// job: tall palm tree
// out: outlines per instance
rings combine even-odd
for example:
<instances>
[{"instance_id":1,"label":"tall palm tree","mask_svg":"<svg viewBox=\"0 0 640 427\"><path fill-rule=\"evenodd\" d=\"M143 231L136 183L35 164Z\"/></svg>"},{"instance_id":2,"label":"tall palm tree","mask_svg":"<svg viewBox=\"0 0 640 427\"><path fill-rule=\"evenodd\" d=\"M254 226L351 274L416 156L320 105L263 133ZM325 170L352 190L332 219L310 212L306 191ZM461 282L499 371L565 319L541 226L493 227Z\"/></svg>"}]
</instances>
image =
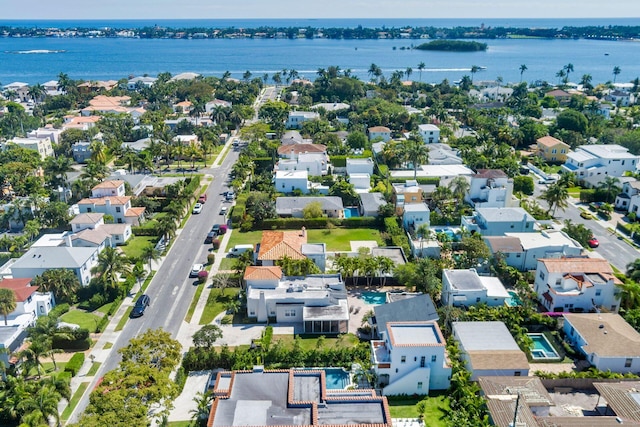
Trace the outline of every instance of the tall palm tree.
<instances>
[{"instance_id":1,"label":"tall palm tree","mask_svg":"<svg viewBox=\"0 0 640 427\"><path fill-rule=\"evenodd\" d=\"M482 69L480 67L476 65L472 65L471 70L470 68L471 78L471 82L473 85L473 80L475 73L476 73Z\"/></svg>"},{"instance_id":2,"label":"tall palm tree","mask_svg":"<svg viewBox=\"0 0 640 427\"><path fill-rule=\"evenodd\" d=\"M460 207L463 203L465 198L470 189L470 184L464 176L458 176L450 182L449 187L451 190L454 197L458 203Z\"/></svg>"},{"instance_id":3,"label":"tall palm tree","mask_svg":"<svg viewBox=\"0 0 640 427\"><path fill-rule=\"evenodd\" d=\"M141 256L142 259L148 262L149 266L149 271L153 270L152 269L152 261L156 261L160 259L161 255L159 251L156 249L154 245L150 244L149 244L142 249Z\"/></svg>"},{"instance_id":4,"label":"tall palm tree","mask_svg":"<svg viewBox=\"0 0 640 427\"><path fill-rule=\"evenodd\" d=\"M166 216L161 218L156 226L156 230L158 234L162 236L165 240L165 242L175 237L176 232L177 228L176 222L176 218L169 215Z\"/></svg>"},{"instance_id":5,"label":"tall palm tree","mask_svg":"<svg viewBox=\"0 0 640 427\"><path fill-rule=\"evenodd\" d=\"M402 147L403 157L406 162L411 162L414 170L414 180L417 176L417 169L419 165L427 163L429 158L429 150L422 140L422 138L419 134L413 133L405 142Z\"/></svg>"},{"instance_id":6,"label":"tall palm tree","mask_svg":"<svg viewBox=\"0 0 640 427\"><path fill-rule=\"evenodd\" d=\"M28 347L18 353L18 357L24 360L25 366L27 366L25 377L32 368L36 368L38 378L41 378L42 366L41 358L46 356L51 348L51 341L46 339L38 339L30 338Z\"/></svg>"},{"instance_id":7,"label":"tall palm tree","mask_svg":"<svg viewBox=\"0 0 640 427\"><path fill-rule=\"evenodd\" d=\"M95 140L90 143L91 159L92 161L102 164L106 164L107 157L106 152L106 146L100 141Z\"/></svg>"},{"instance_id":8,"label":"tall palm tree","mask_svg":"<svg viewBox=\"0 0 640 427\"><path fill-rule=\"evenodd\" d=\"M589 89L593 88L592 83L591 85L592 80L592 76L589 74L584 74L581 79L581 84L585 89Z\"/></svg>"},{"instance_id":9,"label":"tall palm tree","mask_svg":"<svg viewBox=\"0 0 640 427\"><path fill-rule=\"evenodd\" d=\"M413 69L411 67L407 67L405 71L405 74L406 76L408 80L413 72Z\"/></svg>"},{"instance_id":10,"label":"tall palm tree","mask_svg":"<svg viewBox=\"0 0 640 427\"><path fill-rule=\"evenodd\" d=\"M33 86L30 86L28 90L28 94L32 99L36 105L37 105L39 101L43 98L43 96L45 93L44 87L40 84L37 84Z\"/></svg>"},{"instance_id":11,"label":"tall palm tree","mask_svg":"<svg viewBox=\"0 0 640 427\"><path fill-rule=\"evenodd\" d=\"M548 211L552 216L555 215L556 209L560 207L563 211L568 205L569 193L567 187L556 183L549 185L546 191L544 191L540 198L548 203L549 207Z\"/></svg>"},{"instance_id":12,"label":"tall palm tree","mask_svg":"<svg viewBox=\"0 0 640 427\"><path fill-rule=\"evenodd\" d=\"M574 71L574 67L572 63L569 63L563 67L566 73L566 81L568 82L570 74L570 73Z\"/></svg>"},{"instance_id":13,"label":"tall palm tree","mask_svg":"<svg viewBox=\"0 0 640 427\"><path fill-rule=\"evenodd\" d=\"M426 64L424 62L420 62L417 67L419 71L419 78L421 82L422 80L422 72L425 68Z\"/></svg>"},{"instance_id":14,"label":"tall palm tree","mask_svg":"<svg viewBox=\"0 0 640 427\"><path fill-rule=\"evenodd\" d=\"M4 318L4 322L6 327L8 324L7 318L16 308L17 303L16 300L16 295L14 291L10 289L4 288L0 288L0 313Z\"/></svg>"},{"instance_id":15,"label":"tall palm tree","mask_svg":"<svg viewBox=\"0 0 640 427\"><path fill-rule=\"evenodd\" d=\"M119 276L131 273L131 265L125 254L115 248L107 247L98 256L98 262L96 266L92 268L92 273L98 274L103 285L108 288L117 288L119 284Z\"/></svg>"},{"instance_id":16,"label":"tall palm tree","mask_svg":"<svg viewBox=\"0 0 640 427\"><path fill-rule=\"evenodd\" d=\"M605 200L607 203L611 203L614 201L616 196L620 193L621 189L619 185L620 181L617 177L610 176L606 176L604 180L598 185L598 189L602 190L605 194Z\"/></svg>"},{"instance_id":17,"label":"tall palm tree","mask_svg":"<svg viewBox=\"0 0 640 427\"><path fill-rule=\"evenodd\" d=\"M528 66L527 68L526 64L521 64L519 68L520 74L520 81L521 83L523 78L523 74L526 70L527 72Z\"/></svg>"},{"instance_id":18,"label":"tall palm tree","mask_svg":"<svg viewBox=\"0 0 640 427\"><path fill-rule=\"evenodd\" d=\"M637 308L640 303L640 283L633 281L628 281L625 283L617 285L621 292L621 298L622 304L625 308L629 309L633 308Z\"/></svg>"},{"instance_id":19,"label":"tall palm tree","mask_svg":"<svg viewBox=\"0 0 640 427\"><path fill-rule=\"evenodd\" d=\"M56 422L56 426L60 426L60 415L58 411L58 404L61 399L61 394L52 386L46 385L38 389L36 393L20 402L19 407L25 411L26 413L25 417L31 418L30 423L32 423L36 420L42 424L31 424L34 425L49 425L49 417L54 418Z\"/></svg>"},{"instance_id":20,"label":"tall palm tree","mask_svg":"<svg viewBox=\"0 0 640 427\"><path fill-rule=\"evenodd\" d=\"M614 81L613 81L615 84L618 75L621 73L621 68L618 66L614 66L613 71Z\"/></svg>"},{"instance_id":21,"label":"tall palm tree","mask_svg":"<svg viewBox=\"0 0 640 427\"><path fill-rule=\"evenodd\" d=\"M192 420L196 422L198 426L205 427L209 414L210 410L210 406L213 400L213 396L211 392L207 391L205 392L198 392L192 400L196 403L196 407L194 409L190 410L190 414L192 414Z\"/></svg>"}]
</instances>

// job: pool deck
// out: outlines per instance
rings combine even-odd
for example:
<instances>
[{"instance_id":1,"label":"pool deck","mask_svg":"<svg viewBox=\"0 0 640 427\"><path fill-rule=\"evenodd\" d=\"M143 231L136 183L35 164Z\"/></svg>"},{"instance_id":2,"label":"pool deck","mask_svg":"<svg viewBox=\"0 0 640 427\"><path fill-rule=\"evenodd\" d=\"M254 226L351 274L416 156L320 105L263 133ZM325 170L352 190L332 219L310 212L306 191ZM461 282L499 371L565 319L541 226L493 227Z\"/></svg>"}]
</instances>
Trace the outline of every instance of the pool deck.
<instances>
[{"instance_id":1,"label":"pool deck","mask_svg":"<svg viewBox=\"0 0 640 427\"><path fill-rule=\"evenodd\" d=\"M362 327L362 319L367 312L372 311L374 306L365 303L361 298L362 292L387 292L395 290L401 290L406 291L406 288L402 287L393 287L389 286L381 287L375 287L358 286L348 288L348 294L347 298L350 309L349 326L349 332L352 333L357 334L358 328Z\"/></svg>"}]
</instances>

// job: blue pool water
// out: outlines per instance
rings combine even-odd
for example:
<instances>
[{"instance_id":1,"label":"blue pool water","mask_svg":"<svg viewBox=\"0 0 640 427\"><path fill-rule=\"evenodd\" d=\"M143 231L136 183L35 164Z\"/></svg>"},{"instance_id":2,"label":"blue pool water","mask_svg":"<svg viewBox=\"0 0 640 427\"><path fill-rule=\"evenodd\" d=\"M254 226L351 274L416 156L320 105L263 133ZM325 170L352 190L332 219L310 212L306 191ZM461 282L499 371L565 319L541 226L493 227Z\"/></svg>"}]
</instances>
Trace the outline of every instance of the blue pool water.
<instances>
[{"instance_id":1,"label":"blue pool water","mask_svg":"<svg viewBox=\"0 0 640 427\"><path fill-rule=\"evenodd\" d=\"M329 389L345 389L350 383L350 377L349 373L340 368L325 368L326 388Z\"/></svg>"},{"instance_id":2,"label":"blue pool water","mask_svg":"<svg viewBox=\"0 0 640 427\"><path fill-rule=\"evenodd\" d=\"M555 350L551 344L543 334L526 334L531 338L533 342L531 349L530 348L533 360L554 359L559 359L560 357L556 350Z\"/></svg>"},{"instance_id":3,"label":"blue pool water","mask_svg":"<svg viewBox=\"0 0 640 427\"><path fill-rule=\"evenodd\" d=\"M357 207L349 207L344 209L344 217L347 218L358 217L360 216L359 211Z\"/></svg>"},{"instance_id":4,"label":"blue pool water","mask_svg":"<svg viewBox=\"0 0 640 427\"><path fill-rule=\"evenodd\" d=\"M522 302L519 297L517 293L513 291L508 291L508 292L511 296L506 301L505 299L505 304L510 307L519 306L523 303Z\"/></svg>"},{"instance_id":5,"label":"blue pool water","mask_svg":"<svg viewBox=\"0 0 640 427\"><path fill-rule=\"evenodd\" d=\"M386 303L386 293L382 292L363 292L360 298L366 303L364 304L373 305L381 305Z\"/></svg>"}]
</instances>

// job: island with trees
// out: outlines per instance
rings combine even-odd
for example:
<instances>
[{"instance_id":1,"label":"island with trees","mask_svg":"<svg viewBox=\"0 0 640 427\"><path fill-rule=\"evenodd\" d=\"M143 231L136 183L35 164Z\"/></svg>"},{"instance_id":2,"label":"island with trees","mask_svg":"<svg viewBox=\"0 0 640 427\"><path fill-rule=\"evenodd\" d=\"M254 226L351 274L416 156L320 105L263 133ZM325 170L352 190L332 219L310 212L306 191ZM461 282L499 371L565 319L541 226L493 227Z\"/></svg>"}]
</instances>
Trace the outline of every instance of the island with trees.
<instances>
[{"instance_id":1,"label":"island with trees","mask_svg":"<svg viewBox=\"0 0 640 427\"><path fill-rule=\"evenodd\" d=\"M415 47L415 49L422 50L448 51L461 52L470 52L483 51L487 50L488 45L484 43L472 41L450 40L435 40L421 44Z\"/></svg>"}]
</instances>

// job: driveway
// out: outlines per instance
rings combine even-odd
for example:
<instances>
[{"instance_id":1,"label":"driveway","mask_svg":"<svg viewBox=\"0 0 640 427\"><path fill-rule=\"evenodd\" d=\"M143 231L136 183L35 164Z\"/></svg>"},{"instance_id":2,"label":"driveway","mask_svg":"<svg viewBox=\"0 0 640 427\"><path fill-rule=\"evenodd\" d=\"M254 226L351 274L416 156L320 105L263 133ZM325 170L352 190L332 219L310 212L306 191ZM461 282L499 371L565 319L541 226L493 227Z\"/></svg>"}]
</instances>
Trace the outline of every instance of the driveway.
<instances>
[{"instance_id":1,"label":"driveway","mask_svg":"<svg viewBox=\"0 0 640 427\"><path fill-rule=\"evenodd\" d=\"M174 406L169 415L169 422L192 420L192 415L191 411L196 409L197 405L194 399L199 392L204 393L207 389L208 381L211 371L192 371L189 374L181 394L173 402Z\"/></svg>"}]
</instances>

